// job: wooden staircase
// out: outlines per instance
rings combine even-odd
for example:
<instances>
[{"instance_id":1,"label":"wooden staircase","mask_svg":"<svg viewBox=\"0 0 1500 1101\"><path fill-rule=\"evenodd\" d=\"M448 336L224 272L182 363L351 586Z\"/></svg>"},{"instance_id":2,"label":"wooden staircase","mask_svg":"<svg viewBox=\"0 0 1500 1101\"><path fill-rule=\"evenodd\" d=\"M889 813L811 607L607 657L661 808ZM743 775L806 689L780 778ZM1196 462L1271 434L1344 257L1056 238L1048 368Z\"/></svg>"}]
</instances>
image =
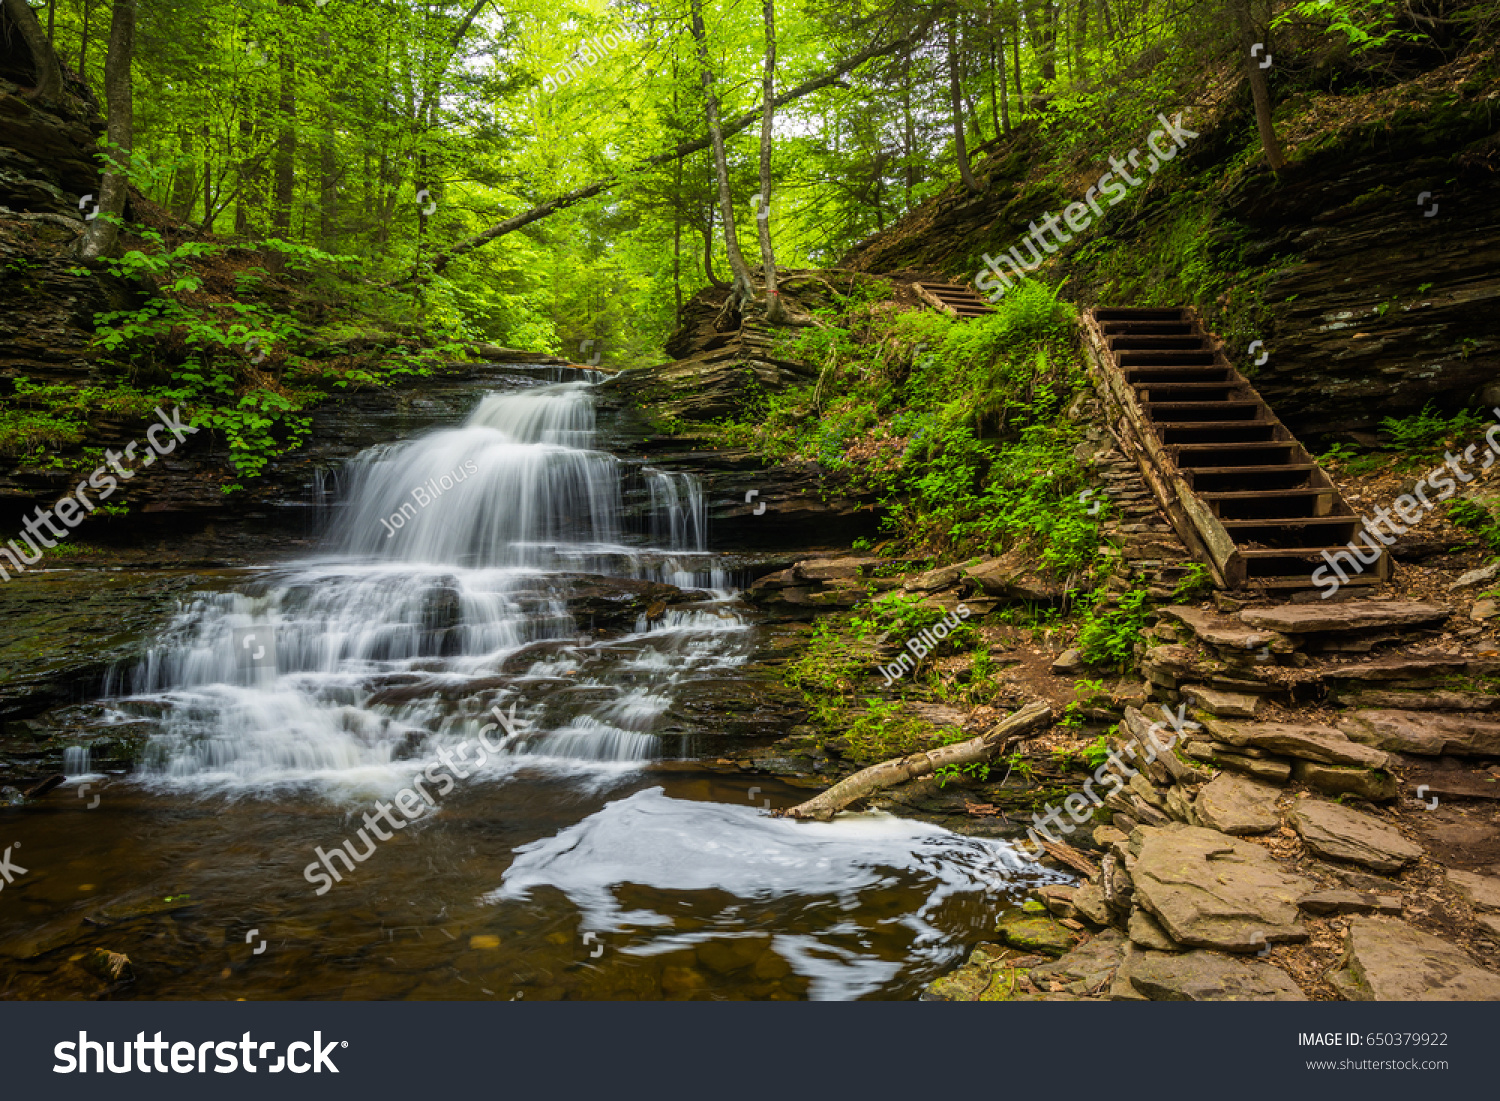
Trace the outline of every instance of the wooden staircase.
<instances>
[{"instance_id":1,"label":"wooden staircase","mask_svg":"<svg viewBox=\"0 0 1500 1101\"><path fill-rule=\"evenodd\" d=\"M1091 374L1108 407L1122 445L1129 450L1183 542L1211 566L1217 582L1225 588L1314 589L1310 574L1327 562L1323 552L1348 554L1350 540L1369 553L1360 539L1361 522L1328 477L1225 355L1223 347L1190 309L1099 308L1087 312L1082 321ZM1390 578L1392 560L1382 548L1376 560L1357 573L1345 566L1349 585L1373 585Z\"/></svg>"},{"instance_id":2,"label":"wooden staircase","mask_svg":"<svg viewBox=\"0 0 1500 1101\"><path fill-rule=\"evenodd\" d=\"M927 305L960 321L968 320L994 312L989 303L969 287L951 284L924 282L915 282L911 284L915 294Z\"/></svg>"}]
</instances>

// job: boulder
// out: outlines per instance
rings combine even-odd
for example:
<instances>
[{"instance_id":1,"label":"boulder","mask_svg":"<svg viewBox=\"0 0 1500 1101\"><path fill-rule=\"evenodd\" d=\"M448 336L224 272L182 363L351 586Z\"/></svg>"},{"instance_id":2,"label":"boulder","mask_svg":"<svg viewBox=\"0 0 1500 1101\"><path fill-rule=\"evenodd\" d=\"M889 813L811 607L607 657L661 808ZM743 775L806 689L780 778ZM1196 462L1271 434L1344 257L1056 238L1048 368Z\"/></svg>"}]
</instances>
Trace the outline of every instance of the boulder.
<instances>
[{"instance_id":1,"label":"boulder","mask_svg":"<svg viewBox=\"0 0 1500 1101\"><path fill-rule=\"evenodd\" d=\"M1075 934L1049 915L1020 911L1003 916L997 924L996 931L1003 943L1015 948L1055 956L1061 956L1072 948L1078 939Z\"/></svg>"},{"instance_id":2,"label":"boulder","mask_svg":"<svg viewBox=\"0 0 1500 1101\"><path fill-rule=\"evenodd\" d=\"M1310 851L1326 858L1356 863L1382 873L1395 873L1422 856L1422 849L1402 836L1396 829L1371 816L1337 804L1310 798L1297 801L1291 812L1291 823Z\"/></svg>"},{"instance_id":3,"label":"boulder","mask_svg":"<svg viewBox=\"0 0 1500 1101\"><path fill-rule=\"evenodd\" d=\"M1373 802L1389 802L1395 800L1397 793L1397 781L1391 773L1364 768L1330 765L1307 761L1293 762L1292 775L1294 780L1329 795L1352 794Z\"/></svg>"},{"instance_id":4,"label":"boulder","mask_svg":"<svg viewBox=\"0 0 1500 1101\"><path fill-rule=\"evenodd\" d=\"M1386 768L1389 758L1385 752L1351 741L1337 728L1315 725L1210 720L1205 724L1215 739L1230 746L1258 748L1273 753L1328 764L1378 768Z\"/></svg>"},{"instance_id":5,"label":"boulder","mask_svg":"<svg viewBox=\"0 0 1500 1101\"><path fill-rule=\"evenodd\" d=\"M1265 849L1203 827L1185 827L1171 830L1138 831L1140 849L1132 872L1136 901L1153 915L1173 940L1190 947L1214 948L1234 952L1256 952L1266 945L1306 940L1307 932L1299 923L1296 902L1316 888L1309 880L1283 871Z\"/></svg>"},{"instance_id":6,"label":"boulder","mask_svg":"<svg viewBox=\"0 0 1500 1101\"><path fill-rule=\"evenodd\" d=\"M1086 667L1080 651L1076 649L1069 649L1061 654L1051 665L1051 670L1054 674L1066 676L1082 673Z\"/></svg>"},{"instance_id":7,"label":"boulder","mask_svg":"<svg viewBox=\"0 0 1500 1101\"><path fill-rule=\"evenodd\" d=\"M1289 778L1291 770L1290 763L1279 759L1262 759L1221 753L1212 757L1213 763L1247 774L1259 780L1277 784L1284 784Z\"/></svg>"},{"instance_id":8,"label":"boulder","mask_svg":"<svg viewBox=\"0 0 1500 1101\"><path fill-rule=\"evenodd\" d=\"M1477 910L1496 912L1500 912L1500 877L1485 876L1449 868L1446 873L1448 881L1465 900Z\"/></svg>"},{"instance_id":9,"label":"boulder","mask_svg":"<svg viewBox=\"0 0 1500 1101\"><path fill-rule=\"evenodd\" d=\"M1095 882L1091 880L1080 884L1072 899L1074 905L1080 918L1093 924L1102 926L1110 924L1110 915L1101 887Z\"/></svg>"},{"instance_id":10,"label":"boulder","mask_svg":"<svg viewBox=\"0 0 1500 1101\"><path fill-rule=\"evenodd\" d=\"M1061 919L1076 919L1079 913L1073 900L1077 892L1077 887L1058 885L1047 885L1037 889L1036 896L1050 913Z\"/></svg>"},{"instance_id":11,"label":"boulder","mask_svg":"<svg viewBox=\"0 0 1500 1101\"><path fill-rule=\"evenodd\" d=\"M948 588L957 582L963 573L963 567L956 565L937 568L918 574L906 580L902 588L908 592L932 592Z\"/></svg>"},{"instance_id":12,"label":"boulder","mask_svg":"<svg viewBox=\"0 0 1500 1101\"><path fill-rule=\"evenodd\" d=\"M1081 983L1079 993L1097 990L1110 981L1123 959L1126 947L1125 937L1117 930L1107 929L1056 960L1039 965L1030 970L1031 979L1045 988L1050 981L1059 981L1069 988Z\"/></svg>"},{"instance_id":13,"label":"boulder","mask_svg":"<svg viewBox=\"0 0 1500 1101\"><path fill-rule=\"evenodd\" d=\"M1339 716L1338 727L1352 740L1383 750L1427 756L1500 756L1500 722L1440 713L1366 708Z\"/></svg>"},{"instance_id":14,"label":"boulder","mask_svg":"<svg viewBox=\"0 0 1500 1101\"><path fill-rule=\"evenodd\" d=\"M1128 922L1128 936L1130 941L1142 948L1162 952L1174 952L1182 950L1182 945L1175 942L1149 913L1137 906L1131 912Z\"/></svg>"},{"instance_id":15,"label":"boulder","mask_svg":"<svg viewBox=\"0 0 1500 1101\"><path fill-rule=\"evenodd\" d=\"M1140 952L1131 961L1129 980L1138 992L1153 1001L1306 1001L1306 996L1286 974L1271 964L1255 960L1240 960L1201 950L1179 954Z\"/></svg>"},{"instance_id":16,"label":"boulder","mask_svg":"<svg viewBox=\"0 0 1500 1101\"><path fill-rule=\"evenodd\" d=\"M812 559L797 562L790 572L796 579L806 581L823 581L855 579L866 575L884 561L878 558L847 556L838 558Z\"/></svg>"},{"instance_id":17,"label":"boulder","mask_svg":"<svg viewBox=\"0 0 1500 1101\"><path fill-rule=\"evenodd\" d=\"M1325 977L1347 1001L1461 1001L1500 1000L1500 974L1479 967L1457 946L1391 918L1355 917L1345 934L1343 958Z\"/></svg>"},{"instance_id":18,"label":"boulder","mask_svg":"<svg viewBox=\"0 0 1500 1101\"><path fill-rule=\"evenodd\" d=\"M1447 587L1451 592L1488 583L1500 576L1500 560L1491 565L1464 573L1454 582Z\"/></svg>"},{"instance_id":19,"label":"boulder","mask_svg":"<svg viewBox=\"0 0 1500 1101\"><path fill-rule=\"evenodd\" d=\"M1229 772L1223 772L1199 791L1193 808L1202 824L1226 834L1235 835L1263 834L1279 828L1280 822L1276 807L1279 789Z\"/></svg>"},{"instance_id":20,"label":"boulder","mask_svg":"<svg viewBox=\"0 0 1500 1101\"><path fill-rule=\"evenodd\" d=\"M1162 615L1178 620L1190 628L1198 639L1207 644L1218 648L1259 652L1269 647L1272 652L1283 653L1292 651L1290 641L1270 630L1256 630L1235 619L1223 616L1211 611L1190 607L1177 606L1162 609Z\"/></svg>"},{"instance_id":21,"label":"boulder","mask_svg":"<svg viewBox=\"0 0 1500 1101\"><path fill-rule=\"evenodd\" d=\"M1292 604L1269 608L1251 608L1240 612L1240 619L1249 625L1289 634L1359 631L1440 623L1451 614L1451 609L1443 605L1419 602L1373 601L1348 601L1334 604Z\"/></svg>"},{"instance_id":22,"label":"boulder","mask_svg":"<svg viewBox=\"0 0 1500 1101\"><path fill-rule=\"evenodd\" d=\"M1182 695L1192 706L1202 709L1219 718L1252 718L1261 710L1262 697L1252 694L1223 691L1201 686L1189 685L1180 689Z\"/></svg>"}]
</instances>

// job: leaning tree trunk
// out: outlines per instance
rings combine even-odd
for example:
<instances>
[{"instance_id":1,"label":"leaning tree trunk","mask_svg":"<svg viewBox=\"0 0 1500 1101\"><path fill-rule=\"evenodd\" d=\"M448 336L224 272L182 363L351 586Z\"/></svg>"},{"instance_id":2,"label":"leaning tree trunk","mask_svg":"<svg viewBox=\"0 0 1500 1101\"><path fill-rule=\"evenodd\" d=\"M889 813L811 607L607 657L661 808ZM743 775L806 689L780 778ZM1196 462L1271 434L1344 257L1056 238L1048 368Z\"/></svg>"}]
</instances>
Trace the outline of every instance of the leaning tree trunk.
<instances>
[{"instance_id":1,"label":"leaning tree trunk","mask_svg":"<svg viewBox=\"0 0 1500 1101\"><path fill-rule=\"evenodd\" d=\"M899 783L933 774L943 767L990 761L1008 751L1024 738L1041 732L1052 720L1052 707L1044 701L1035 701L1010 716L985 735L962 742L878 764L854 774L814 798L782 813L784 817L826 820L853 802Z\"/></svg>"},{"instance_id":2,"label":"leaning tree trunk","mask_svg":"<svg viewBox=\"0 0 1500 1101\"><path fill-rule=\"evenodd\" d=\"M1273 172L1278 172L1287 164L1275 131L1268 83L1259 58L1251 56L1251 50L1257 41L1257 33L1251 11L1251 0L1230 0L1231 9L1239 29L1241 59L1246 68L1254 102L1258 129L1267 161Z\"/></svg>"},{"instance_id":3,"label":"leaning tree trunk","mask_svg":"<svg viewBox=\"0 0 1500 1101\"><path fill-rule=\"evenodd\" d=\"M0 0L0 5L11 23L15 25L32 58L35 83L31 94L39 100L55 100L61 97L63 85L61 67L50 41L50 33L43 30L34 12L25 0Z\"/></svg>"},{"instance_id":4,"label":"leaning tree trunk","mask_svg":"<svg viewBox=\"0 0 1500 1101\"><path fill-rule=\"evenodd\" d=\"M133 135L133 95L131 71L133 59L137 0L114 0L113 11L105 74L107 121L107 139L110 161L103 178L98 216L90 222L81 245L80 254L83 259L95 259L111 252L119 235L118 219L123 215L128 189L127 170L131 156Z\"/></svg>"},{"instance_id":5,"label":"leaning tree trunk","mask_svg":"<svg viewBox=\"0 0 1500 1101\"><path fill-rule=\"evenodd\" d=\"M769 215L771 195L771 166L774 105L774 84L776 56L775 19L775 0L765 0L763 5L766 49L763 82L763 111L760 144L759 170L760 174L761 202L756 214L757 227L765 278L766 304L766 321L771 324L782 324L785 320L785 312L778 293L776 265L769 228Z\"/></svg>"},{"instance_id":6,"label":"leaning tree trunk","mask_svg":"<svg viewBox=\"0 0 1500 1101\"><path fill-rule=\"evenodd\" d=\"M740 250L735 225L733 205L727 166L727 156L723 132L720 121L719 106L708 50L707 35L702 13L701 0L691 0L692 33L696 41L705 98L705 106L717 178L720 212L724 222L726 249L732 275L730 298L726 304L726 313L738 312L753 299L753 286L748 267Z\"/></svg>"}]
</instances>

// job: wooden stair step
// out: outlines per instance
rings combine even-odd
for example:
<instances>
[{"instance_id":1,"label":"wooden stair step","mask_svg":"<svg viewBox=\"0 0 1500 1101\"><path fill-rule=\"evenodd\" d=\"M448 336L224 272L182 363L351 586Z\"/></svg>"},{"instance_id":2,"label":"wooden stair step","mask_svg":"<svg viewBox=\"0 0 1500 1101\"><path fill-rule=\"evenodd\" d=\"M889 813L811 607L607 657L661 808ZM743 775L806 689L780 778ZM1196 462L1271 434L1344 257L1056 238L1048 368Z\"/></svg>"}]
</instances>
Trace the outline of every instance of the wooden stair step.
<instances>
[{"instance_id":1,"label":"wooden stair step","mask_svg":"<svg viewBox=\"0 0 1500 1101\"><path fill-rule=\"evenodd\" d=\"M1227 365L1227 360L1218 359L1218 354L1211 351L1125 351L1116 355L1122 370L1130 368L1220 368Z\"/></svg>"},{"instance_id":2,"label":"wooden stair step","mask_svg":"<svg viewBox=\"0 0 1500 1101\"><path fill-rule=\"evenodd\" d=\"M1093 312L1100 322L1132 321L1161 321L1180 322L1184 321L1184 310L1180 308L1109 307L1097 309Z\"/></svg>"},{"instance_id":3,"label":"wooden stair step","mask_svg":"<svg viewBox=\"0 0 1500 1101\"><path fill-rule=\"evenodd\" d=\"M1168 351L1212 351L1205 337L1188 334L1184 335L1151 334L1145 335L1133 334L1110 338L1110 348L1115 351L1163 350Z\"/></svg>"}]
</instances>

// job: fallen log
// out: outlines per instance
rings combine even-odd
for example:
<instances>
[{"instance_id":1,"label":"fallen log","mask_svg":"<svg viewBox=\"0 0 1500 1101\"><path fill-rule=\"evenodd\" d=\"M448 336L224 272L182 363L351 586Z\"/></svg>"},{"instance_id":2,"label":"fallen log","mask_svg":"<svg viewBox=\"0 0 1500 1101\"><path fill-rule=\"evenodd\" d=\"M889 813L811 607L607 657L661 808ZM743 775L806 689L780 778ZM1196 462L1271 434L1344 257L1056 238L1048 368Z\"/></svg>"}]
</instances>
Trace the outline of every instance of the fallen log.
<instances>
[{"instance_id":1,"label":"fallen log","mask_svg":"<svg viewBox=\"0 0 1500 1101\"><path fill-rule=\"evenodd\" d=\"M1024 738L1038 734L1051 723L1052 707L1044 701L1035 701L1009 716L986 734L958 743L884 762L865 769L847 778L810 800L782 812L783 817L827 820L853 802L900 783L932 774L943 767L990 761L1011 749Z\"/></svg>"}]
</instances>

